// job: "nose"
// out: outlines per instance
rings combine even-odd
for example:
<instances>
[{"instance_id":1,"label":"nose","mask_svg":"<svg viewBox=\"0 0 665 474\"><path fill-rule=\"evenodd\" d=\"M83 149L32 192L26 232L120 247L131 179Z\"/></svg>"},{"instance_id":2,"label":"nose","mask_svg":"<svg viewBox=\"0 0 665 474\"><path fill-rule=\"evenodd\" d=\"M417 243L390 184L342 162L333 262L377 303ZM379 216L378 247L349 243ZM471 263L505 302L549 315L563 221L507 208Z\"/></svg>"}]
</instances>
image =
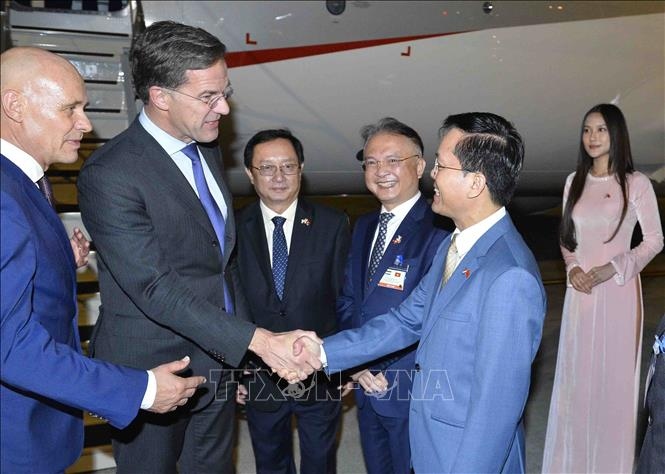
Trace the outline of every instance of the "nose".
<instances>
[{"instance_id":1,"label":"nose","mask_svg":"<svg viewBox=\"0 0 665 474\"><path fill-rule=\"evenodd\" d=\"M76 125L76 129L84 133L88 133L92 130L92 126L90 121L85 112L81 112L81 114L78 120Z\"/></svg>"},{"instance_id":2,"label":"nose","mask_svg":"<svg viewBox=\"0 0 665 474\"><path fill-rule=\"evenodd\" d=\"M222 97L217 102L212 110L217 113L221 115L228 115L230 112L230 106L227 100L228 99L226 99Z\"/></svg>"},{"instance_id":3,"label":"nose","mask_svg":"<svg viewBox=\"0 0 665 474\"><path fill-rule=\"evenodd\" d=\"M275 169L275 173L272 177L272 180L280 182L286 179L286 175L284 174L283 169L279 166Z\"/></svg>"}]
</instances>

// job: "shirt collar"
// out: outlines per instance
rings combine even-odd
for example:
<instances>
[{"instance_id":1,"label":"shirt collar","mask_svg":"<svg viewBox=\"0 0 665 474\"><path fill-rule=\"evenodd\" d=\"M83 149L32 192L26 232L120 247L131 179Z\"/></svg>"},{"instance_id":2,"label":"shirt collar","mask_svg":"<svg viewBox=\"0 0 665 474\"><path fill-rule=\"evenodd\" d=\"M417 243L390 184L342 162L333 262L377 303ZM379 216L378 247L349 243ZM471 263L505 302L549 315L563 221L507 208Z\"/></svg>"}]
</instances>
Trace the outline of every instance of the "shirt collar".
<instances>
[{"instance_id":1,"label":"shirt collar","mask_svg":"<svg viewBox=\"0 0 665 474\"><path fill-rule=\"evenodd\" d=\"M19 168L23 173L27 175L29 179L35 183L44 176L44 171L40 164L31 156L13 144L3 139L0 139L0 147L2 154Z\"/></svg>"},{"instance_id":2,"label":"shirt collar","mask_svg":"<svg viewBox=\"0 0 665 474\"><path fill-rule=\"evenodd\" d=\"M391 221L400 221L404 219L421 195L419 190L413 197L402 203L396 206L390 211L388 211L382 204L380 213L388 212L392 213L394 215Z\"/></svg>"},{"instance_id":3,"label":"shirt collar","mask_svg":"<svg viewBox=\"0 0 665 474\"><path fill-rule=\"evenodd\" d=\"M160 145L167 153L171 156L180 151L188 144L172 136L157 126L147 115L144 107L139 116L139 121L144 128Z\"/></svg>"},{"instance_id":4,"label":"shirt collar","mask_svg":"<svg viewBox=\"0 0 665 474\"><path fill-rule=\"evenodd\" d=\"M278 216L284 217L287 222L294 222L295 218L296 211L298 199L295 199L294 201L283 213L279 214L275 212L265 205L263 201L260 201L260 208L265 222L271 222L273 217Z\"/></svg>"},{"instance_id":5,"label":"shirt collar","mask_svg":"<svg viewBox=\"0 0 665 474\"><path fill-rule=\"evenodd\" d=\"M462 231L456 228L453 233L453 235L457 235L455 242L458 254L461 256L466 254L481 237L495 224L506 215L505 207L502 207L486 218Z\"/></svg>"}]
</instances>

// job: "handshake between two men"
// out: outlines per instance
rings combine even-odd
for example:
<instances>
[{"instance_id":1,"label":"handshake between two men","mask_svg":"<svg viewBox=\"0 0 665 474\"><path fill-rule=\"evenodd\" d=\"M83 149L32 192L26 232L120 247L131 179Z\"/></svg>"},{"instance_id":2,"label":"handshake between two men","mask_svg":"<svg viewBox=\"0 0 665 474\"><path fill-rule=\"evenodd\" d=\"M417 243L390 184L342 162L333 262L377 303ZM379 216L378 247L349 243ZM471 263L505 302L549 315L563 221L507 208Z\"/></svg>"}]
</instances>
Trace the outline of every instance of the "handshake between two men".
<instances>
[{"instance_id":1,"label":"handshake between two men","mask_svg":"<svg viewBox=\"0 0 665 474\"><path fill-rule=\"evenodd\" d=\"M296 330L282 333L274 333L262 328L257 328L250 342L248 349L257 355L280 377L290 383L301 381L322 368L321 349L323 342L313 331ZM191 377L178 380L170 379L171 384L163 384L158 371L173 376L174 369L183 370L188 364L188 358L161 366L153 370L157 376L158 386L157 397L153 406L150 411L160 412L171 411L187 402L188 398L192 396L197 386L206 381L204 377ZM375 376L365 369L351 376L353 380L357 382L369 392L383 392L387 386L387 382L382 374ZM346 385L344 393L348 392L350 386ZM182 367L175 367L178 363Z\"/></svg>"},{"instance_id":2,"label":"handshake between two men","mask_svg":"<svg viewBox=\"0 0 665 474\"><path fill-rule=\"evenodd\" d=\"M297 330L281 333L274 333L258 327L249 345L249 349L256 354L275 372L289 383L293 383L303 380L316 371L322 369L321 354L321 346L324 342L312 331Z\"/></svg>"}]
</instances>

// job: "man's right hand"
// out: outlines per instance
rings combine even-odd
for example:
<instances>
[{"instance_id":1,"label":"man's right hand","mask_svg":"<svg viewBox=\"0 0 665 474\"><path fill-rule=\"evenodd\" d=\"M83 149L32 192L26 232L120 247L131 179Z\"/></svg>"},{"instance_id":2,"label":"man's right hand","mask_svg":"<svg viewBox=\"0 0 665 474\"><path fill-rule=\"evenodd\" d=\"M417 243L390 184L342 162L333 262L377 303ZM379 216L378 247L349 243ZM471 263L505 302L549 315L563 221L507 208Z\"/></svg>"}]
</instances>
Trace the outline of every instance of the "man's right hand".
<instances>
[{"instance_id":1,"label":"man's right hand","mask_svg":"<svg viewBox=\"0 0 665 474\"><path fill-rule=\"evenodd\" d=\"M193 396L198 386L206 382L205 378L201 376L194 376L185 378L175 375L177 373L186 369L190 361L188 356L183 359L164 364L152 369L151 370L155 376L157 388L154 404L147 410L156 413L165 413L174 410L187 403L188 399Z\"/></svg>"}]
</instances>

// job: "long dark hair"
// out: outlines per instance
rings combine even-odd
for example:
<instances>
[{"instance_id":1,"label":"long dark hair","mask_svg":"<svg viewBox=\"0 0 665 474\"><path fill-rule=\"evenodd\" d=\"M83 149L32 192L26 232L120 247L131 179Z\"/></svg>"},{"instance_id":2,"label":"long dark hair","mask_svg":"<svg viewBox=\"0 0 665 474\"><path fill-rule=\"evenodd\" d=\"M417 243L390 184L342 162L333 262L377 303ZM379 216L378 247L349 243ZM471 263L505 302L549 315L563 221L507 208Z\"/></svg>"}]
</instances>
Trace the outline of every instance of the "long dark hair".
<instances>
[{"instance_id":1,"label":"long dark hair","mask_svg":"<svg viewBox=\"0 0 665 474\"><path fill-rule=\"evenodd\" d=\"M603 117L609 133L610 141L610 146L608 166L608 172L613 173L622 190L623 205L619 222L611 237L605 243L611 241L616 235L627 213L627 194L626 175L634 171L629 135L624 115L619 108L611 104L599 104L590 109L585 115L582 122L579 151L576 172L570 187L560 226L559 235L561 245L572 252L577 246L574 224L572 218L572 210L582 195L587 175L592 167L593 160L585 150L582 138L584 131L584 125L588 116L593 113L598 113Z\"/></svg>"}]
</instances>

